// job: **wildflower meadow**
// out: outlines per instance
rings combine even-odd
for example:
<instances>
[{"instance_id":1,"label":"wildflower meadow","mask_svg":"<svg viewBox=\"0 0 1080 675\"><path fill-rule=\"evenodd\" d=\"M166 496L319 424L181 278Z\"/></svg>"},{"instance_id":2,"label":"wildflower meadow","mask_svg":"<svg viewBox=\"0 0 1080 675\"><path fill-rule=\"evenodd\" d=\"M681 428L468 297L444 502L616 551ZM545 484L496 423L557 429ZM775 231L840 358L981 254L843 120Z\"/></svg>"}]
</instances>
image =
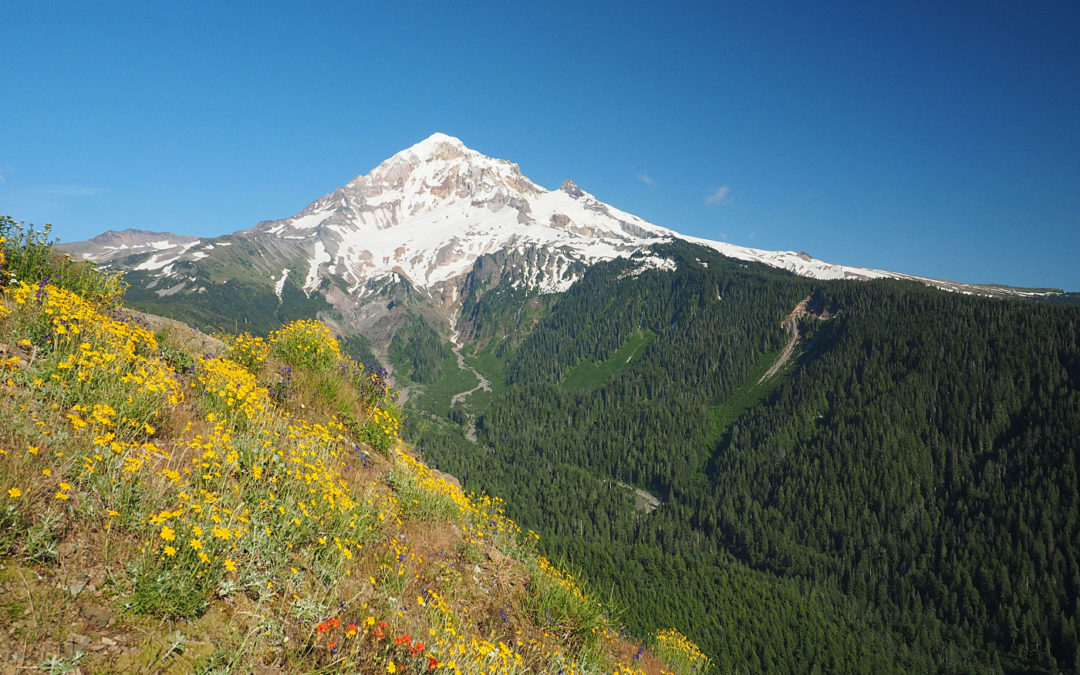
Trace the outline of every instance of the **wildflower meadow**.
<instances>
[{"instance_id":1,"label":"wildflower meadow","mask_svg":"<svg viewBox=\"0 0 1080 675\"><path fill-rule=\"evenodd\" d=\"M399 439L403 416L387 380L346 355L326 325L313 319L288 324L266 336L224 335L215 354L185 352L180 327L151 329L145 318L122 308L123 279L53 253L43 233L4 218L0 235L0 503L0 609L16 626L5 639L22 653L23 666L68 673L80 665L125 671L156 670L417 673L437 671L473 673L701 672L709 661L691 641L671 630L641 644L622 634L608 609L569 573L536 553L536 534L521 531L494 497L465 493ZM112 623L68 633L90 607ZM81 573L91 578L73 594L67 581Z\"/></svg>"}]
</instances>

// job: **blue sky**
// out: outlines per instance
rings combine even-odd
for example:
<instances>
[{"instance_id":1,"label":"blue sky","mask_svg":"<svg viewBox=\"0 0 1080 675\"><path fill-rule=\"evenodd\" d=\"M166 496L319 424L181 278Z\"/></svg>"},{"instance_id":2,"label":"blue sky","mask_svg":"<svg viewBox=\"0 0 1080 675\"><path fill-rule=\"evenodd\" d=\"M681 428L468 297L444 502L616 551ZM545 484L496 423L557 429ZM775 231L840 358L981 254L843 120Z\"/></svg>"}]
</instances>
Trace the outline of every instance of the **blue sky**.
<instances>
[{"instance_id":1,"label":"blue sky","mask_svg":"<svg viewBox=\"0 0 1080 675\"><path fill-rule=\"evenodd\" d=\"M414 3L222 2L55 3L7 0L0 23L0 94L0 213L38 224L49 222L65 242L128 227L202 235L220 234L289 215L436 130L453 135L483 153L515 161L533 181L552 189L568 178L618 208L689 234L767 249L802 250L828 261L957 280L1080 289L1080 5L1074 2L688 3Z\"/></svg>"}]
</instances>

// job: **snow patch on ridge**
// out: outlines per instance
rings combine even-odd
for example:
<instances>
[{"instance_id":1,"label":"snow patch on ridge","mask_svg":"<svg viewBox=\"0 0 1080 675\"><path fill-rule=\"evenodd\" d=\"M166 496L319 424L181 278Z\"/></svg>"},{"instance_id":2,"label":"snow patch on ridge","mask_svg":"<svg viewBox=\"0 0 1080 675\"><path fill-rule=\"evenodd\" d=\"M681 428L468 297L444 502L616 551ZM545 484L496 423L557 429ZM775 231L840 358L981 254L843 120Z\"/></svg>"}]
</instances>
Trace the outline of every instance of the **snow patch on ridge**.
<instances>
[{"instance_id":1,"label":"snow patch on ridge","mask_svg":"<svg viewBox=\"0 0 1080 675\"><path fill-rule=\"evenodd\" d=\"M289 274L290 270L289 268L284 268L281 277L276 281L275 286L275 293L279 299L279 302L282 298L282 295L285 282Z\"/></svg>"},{"instance_id":2,"label":"snow patch on ridge","mask_svg":"<svg viewBox=\"0 0 1080 675\"><path fill-rule=\"evenodd\" d=\"M317 240L314 245L314 252L311 261L308 273L303 286L304 292L308 295L319 286L319 280L318 271L321 264L331 261L331 257L327 252L323 241Z\"/></svg>"},{"instance_id":3,"label":"snow patch on ridge","mask_svg":"<svg viewBox=\"0 0 1080 675\"><path fill-rule=\"evenodd\" d=\"M619 275L620 279L628 277L634 278L649 270L676 271L678 268L676 261L666 258L655 256L647 256L640 259L635 259L635 262L641 263L636 267Z\"/></svg>"},{"instance_id":4,"label":"snow patch on ridge","mask_svg":"<svg viewBox=\"0 0 1080 675\"><path fill-rule=\"evenodd\" d=\"M167 249L165 254L153 254L145 261L136 266L134 269L140 271L145 271L166 270L162 273L166 275L171 272L171 265L186 253L190 249L199 244L201 240L197 240L185 244L177 245L173 244ZM157 242L153 245L157 248L157 244L162 242Z\"/></svg>"}]
</instances>

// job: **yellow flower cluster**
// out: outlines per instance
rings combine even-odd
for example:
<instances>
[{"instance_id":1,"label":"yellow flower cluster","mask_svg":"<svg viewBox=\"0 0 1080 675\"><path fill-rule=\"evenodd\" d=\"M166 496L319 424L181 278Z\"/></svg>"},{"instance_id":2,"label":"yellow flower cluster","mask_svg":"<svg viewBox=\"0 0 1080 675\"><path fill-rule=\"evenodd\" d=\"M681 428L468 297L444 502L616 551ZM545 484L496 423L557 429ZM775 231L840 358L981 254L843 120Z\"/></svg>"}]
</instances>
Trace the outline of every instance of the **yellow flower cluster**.
<instances>
[{"instance_id":1,"label":"yellow flower cluster","mask_svg":"<svg viewBox=\"0 0 1080 675\"><path fill-rule=\"evenodd\" d=\"M399 436L401 428L401 422L398 416L382 408L376 408L373 413L372 417L372 421L379 426L385 436L392 438Z\"/></svg>"},{"instance_id":2,"label":"yellow flower cluster","mask_svg":"<svg viewBox=\"0 0 1080 675\"><path fill-rule=\"evenodd\" d=\"M265 338L252 336L249 332L244 332L234 337L225 337L224 340L229 348L228 357L233 361L240 364L249 370L254 371L270 356L270 345Z\"/></svg>"},{"instance_id":3,"label":"yellow flower cluster","mask_svg":"<svg viewBox=\"0 0 1080 675\"><path fill-rule=\"evenodd\" d=\"M177 405L183 397L180 383L174 371L157 355L158 347L155 337L148 329L136 322L103 314L99 306L72 292L49 284L36 286L20 283L5 292L5 303L35 339L23 341L28 348L42 348L43 352L38 358L38 372L42 375L34 381L39 386L49 380L76 399L106 401L121 411L120 416L137 431L165 414L164 405Z\"/></svg>"},{"instance_id":4,"label":"yellow flower cluster","mask_svg":"<svg viewBox=\"0 0 1080 675\"><path fill-rule=\"evenodd\" d=\"M188 561L181 555L168 562L176 565L197 564L223 566L224 571L235 571L235 561L248 556L250 562L278 555L272 552L313 550L316 558L333 549L342 561L349 561L379 527L377 514L390 508L388 501L359 495L342 477L336 457L343 439L340 429L316 424L283 424L270 407L262 409L261 425L236 434L234 425L212 413L206 417L215 424L207 433L197 434L179 443L188 463L176 463L158 471L178 489L178 507L150 519L151 524L175 517L174 533L187 544ZM174 554L164 550L165 558L174 558ZM147 546L152 551L156 542L150 541Z\"/></svg>"},{"instance_id":5,"label":"yellow flower cluster","mask_svg":"<svg viewBox=\"0 0 1080 675\"><path fill-rule=\"evenodd\" d=\"M502 500L486 495L466 495L461 488L437 474L420 459L407 452L399 450L395 453L396 468L408 477L408 484L422 495L443 505L427 510L452 518L460 529L465 543L480 546L489 543L501 549L520 551L529 551L536 540L536 533L529 532L529 541L522 542L522 534L520 526L505 515Z\"/></svg>"},{"instance_id":6,"label":"yellow flower cluster","mask_svg":"<svg viewBox=\"0 0 1080 675\"><path fill-rule=\"evenodd\" d=\"M71 291L49 284L35 286L20 281L15 287L9 288L5 294L18 308L36 305L35 319L45 319L51 328L54 346L67 335L84 335L84 339L94 337L116 349L120 354L132 357L138 354L151 354L157 351L156 339L150 331L134 322L118 321L99 312L99 305L86 300Z\"/></svg>"},{"instance_id":7,"label":"yellow flower cluster","mask_svg":"<svg viewBox=\"0 0 1080 675\"><path fill-rule=\"evenodd\" d=\"M83 430L83 435L91 439L90 451L80 456L83 478L97 474L109 475L114 483L126 482L136 482L140 479L139 472L143 465L158 458L168 459L168 454L151 442L138 440L139 436L152 434L156 429L144 422L125 417L116 420L116 410L106 404L95 404L91 407L75 404L67 417L74 430Z\"/></svg>"},{"instance_id":8,"label":"yellow flower cluster","mask_svg":"<svg viewBox=\"0 0 1080 675\"><path fill-rule=\"evenodd\" d=\"M269 335L270 352L293 367L324 368L335 365L343 358L339 343L322 322L315 320L298 320L286 325Z\"/></svg>"},{"instance_id":9,"label":"yellow flower cluster","mask_svg":"<svg viewBox=\"0 0 1080 675\"><path fill-rule=\"evenodd\" d=\"M461 488L438 476L423 462L411 454L398 450L395 454L397 466L406 472L420 489L432 495L443 497L456 505L459 513L459 520L464 520L466 515L471 514L475 509L474 505Z\"/></svg>"},{"instance_id":10,"label":"yellow flower cluster","mask_svg":"<svg viewBox=\"0 0 1080 675\"><path fill-rule=\"evenodd\" d=\"M400 436L401 422L397 413L384 407L377 407L372 410L371 416L363 424L359 431L362 439L381 452L387 452L393 447L395 440Z\"/></svg>"},{"instance_id":11,"label":"yellow flower cluster","mask_svg":"<svg viewBox=\"0 0 1080 675\"><path fill-rule=\"evenodd\" d=\"M709 669L711 662L696 644L674 629L665 629L658 632L656 636L656 655L671 667L675 668L680 672L704 672Z\"/></svg>"},{"instance_id":12,"label":"yellow flower cluster","mask_svg":"<svg viewBox=\"0 0 1080 675\"><path fill-rule=\"evenodd\" d=\"M238 414L250 422L257 421L270 410L270 398L266 388L259 385L254 375L241 365L228 359L199 357L197 361L196 378L202 393L208 396L211 402L211 408L234 416Z\"/></svg>"},{"instance_id":13,"label":"yellow flower cluster","mask_svg":"<svg viewBox=\"0 0 1080 675\"><path fill-rule=\"evenodd\" d=\"M573 575L552 565L544 556L537 556L537 562L538 566L550 582L557 585L567 592L574 598L580 602L595 602L587 596L575 581Z\"/></svg>"}]
</instances>

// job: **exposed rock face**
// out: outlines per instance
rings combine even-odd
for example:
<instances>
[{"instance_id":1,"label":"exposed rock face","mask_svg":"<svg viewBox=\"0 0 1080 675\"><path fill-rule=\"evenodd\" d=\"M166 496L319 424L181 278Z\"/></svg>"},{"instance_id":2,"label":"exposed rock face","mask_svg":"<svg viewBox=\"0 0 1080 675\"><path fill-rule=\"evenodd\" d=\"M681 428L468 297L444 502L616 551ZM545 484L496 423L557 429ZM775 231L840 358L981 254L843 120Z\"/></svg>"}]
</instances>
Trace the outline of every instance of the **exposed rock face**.
<instances>
[{"instance_id":1,"label":"exposed rock face","mask_svg":"<svg viewBox=\"0 0 1080 675\"><path fill-rule=\"evenodd\" d=\"M585 195L586 193L578 187L574 181L568 179L564 181L561 187L562 190L575 199L579 198Z\"/></svg>"},{"instance_id":2,"label":"exposed rock face","mask_svg":"<svg viewBox=\"0 0 1080 675\"><path fill-rule=\"evenodd\" d=\"M556 213L551 216L551 226L556 229L561 229L565 230L568 229L571 222L569 217L564 214Z\"/></svg>"}]
</instances>

